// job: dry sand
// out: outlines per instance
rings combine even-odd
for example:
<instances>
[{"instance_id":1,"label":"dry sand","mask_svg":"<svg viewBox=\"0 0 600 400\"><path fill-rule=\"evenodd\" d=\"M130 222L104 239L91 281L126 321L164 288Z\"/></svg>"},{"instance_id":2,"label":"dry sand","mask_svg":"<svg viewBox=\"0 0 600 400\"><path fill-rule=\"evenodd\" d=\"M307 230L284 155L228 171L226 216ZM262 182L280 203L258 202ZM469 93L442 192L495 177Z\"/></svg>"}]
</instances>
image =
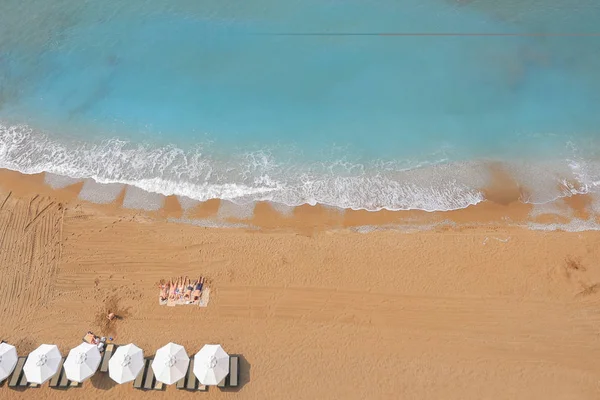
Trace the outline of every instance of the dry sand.
<instances>
[{"instance_id":1,"label":"dry sand","mask_svg":"<svg viewBox=\"0 0 600 400\"><path fill-rule=\"evenodd\" d=\"M47 387L17 391L0 386L0 398L159 398L330 399L599 399L600 395L600 232L567 233L533 231L500 223L527 218L528 206L515 202L511 190L498 194L490 187L489 202L477 207L444 215L417 213L391 213L339 212L321 207L298 207L291 216L281 216L266 204L257 205L252 223L262 229L215 229L165 221L183 214L176 199L170 198L162 209L151 213L121 209L123 196L111 205L94 205L76 199L82 184L55 191L44 185L42 176L27 176L0 171L0 338L16 345L21 356L43 343L56 343L64 355L90 330L115 337L117 343L134 342L150 354L169 341L180 343L192 354L206 343L221 343L228 352L242 354L241 387L233 392L186 393L170 387L163 393L135 391L130 385L115 386L106 376L97 375L80 388L61 392ZM172 308L158 306L156 284L162 277L206 274L212 282L211 303L207 309L184 306ZM449 218L459 225L447 225L433 230L409 233L396 230L356 233L351 227L412 221L419 216L432 223ZM205 217L215 215L219 202L202 203L194 212ZM109 308L123 318L108 325L104 317ZM588 202L574 199L569 206L582 213Z\"/></svg>"}]
</instances>

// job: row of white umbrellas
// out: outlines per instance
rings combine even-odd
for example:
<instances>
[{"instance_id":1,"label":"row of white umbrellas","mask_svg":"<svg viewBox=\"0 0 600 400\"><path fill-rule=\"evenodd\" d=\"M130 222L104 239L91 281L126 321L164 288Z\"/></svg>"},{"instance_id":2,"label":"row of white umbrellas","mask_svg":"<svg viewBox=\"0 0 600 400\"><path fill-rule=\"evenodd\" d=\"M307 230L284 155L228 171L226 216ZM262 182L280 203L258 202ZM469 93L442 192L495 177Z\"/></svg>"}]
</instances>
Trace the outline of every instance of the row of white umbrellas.
<instances>
[{"instance_id":1,"label":"row of white umbrellas","mask_svg":"<svg viewBox=\"0 0 600 400\"><path fill-rule=\"evenodd\" d=\"M183 378L188 370L190 359L183 346L174 343L170 343L157 350L151 367L157 380L166 384L172 384ZM220 345L205 345L194 357L194 365L193 372L202 385L216 385L229 374L229 356ZM34 351L30 353L23 368L27 381L33 383L42 384L55 375L59 368L62 356L56 345L43 344ZM120 384L133 381L141 371L144 365L143 351L133 343L118 347L109 361L109 376L116 382ZM96 345L83 343L71 350L64 363L64 369L68 379L72 381L80 382L92 376L98 368L102 357ZM0 343L0 381L6 379L12 372L16 365L18 357L15 347L6 343Z\"/></svg>"}]
</instances>

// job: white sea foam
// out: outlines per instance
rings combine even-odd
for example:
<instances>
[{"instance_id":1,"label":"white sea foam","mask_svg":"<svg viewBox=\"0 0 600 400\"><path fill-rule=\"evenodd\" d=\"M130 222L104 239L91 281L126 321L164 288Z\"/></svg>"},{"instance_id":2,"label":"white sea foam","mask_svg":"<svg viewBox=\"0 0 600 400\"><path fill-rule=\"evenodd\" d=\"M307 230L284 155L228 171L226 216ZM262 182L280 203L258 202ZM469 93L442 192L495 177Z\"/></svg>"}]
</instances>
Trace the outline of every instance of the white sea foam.
<instances>
[{"instance_id":1,"label":"white sea foam","mask_svg":"<svg viewBox=\"0 0 600 400\"><path fill-rule=\"evenodd\" d=\"M141 209L149 211L154 211L159 210L162 206L165 198L159 194L151 192L132 186L127 187L125 197L123 203L123 207L131 209Z\"/></svg>"},{"instance_id":2,"label":"white sea foam","mask_svg":"<svg viewBox=\"0 0 600 400\"><path fill-rule=\"evenodd\" d=\"M184 223L197 226L208 228L234 228L253 229L257 229L247 224L231 223L217 220L207 219L198 219L176 218L169 218L167 219L169 222L180 223Z\"/></svg>"},{"instance_id":3,"label":"white sea foam","mask_svg":"<svg viewBox=\"0 0 600 400\"><path fill-rule=\"evenodd\" d=\"M0 126L0 167L27 173L48 172L76 179L93 178L97 183L127 184L155 194L184 196L192 202L217 198L241 205L263 200L290 206L316 203L342 208L377 210L383 209L394 210L419 209L429 211L441 211L464 208L484 200L480 188L485 187L490 177L480 162L413 163L413 168L406 164L378 161L368 164L359 164L341 160L328 162L298 163L277 157L266 151L249 152L229 155L225 161L200 148L187 151L173 146L157 147L114 139L95 143L63 138L59 139L34 131L26 126ZM594 192L600 190L600 163L574 159L561 162L535 163L511 163L512 173L531 193L530 203L543 203L575 192ZM561 183L572 182L579 182L576 189L561 189ZM131 193L125 198L128 206L140 206ZM155 198L151 201L153 210L158 203Z\"/></svg>"},{"instance_id":4,"label":"white sea foam","mask_svg":"<svg viewBox=\"0 0 600 400\"><path fill-rule=\"evenodd\" d=\"M184 211L187 211L195 207L201 203L198 200L192 199L186 196L178 196L178 200L180 205Z\"/></svg>"},{"instance_id":5,"label":"white sea foam","mask_svg":"<svg viewBox=\"0 0 600 400\"><path fill-rule=\"evenodd\" d=\"M590 220L573 219L570 222L562 224L556 223L549 224L533 223L528 223L527 226L528 228L533 230L552 231L581 232L586 231L596 231L600 230L600 224L594 221Z\"/></svg>"},{"instance_id":6,"label":"white sea foam","mask_svg":"<svg viewBox=\"0 0 600 400\"><path fill-rule=\"evenodd\" d=\"M281 215L288 217L292 216L294 211L294 207L279 203L273 203L272 206L275 211Z\"/></svg>"},{"instance_id":7,"label":"white sea foam","mask_svg":"<svg viewBox=\"0 0 600 400\"><path fill-rule=\"evenodd\" d=\"M80 199L100 204L107 204L115 201L125 186L122 184L102 184L98 183L92 179L86 179L84 184L79 194Z\"/></svg>"},{"instance_id":8,"label":"white sea foam","mask_svg":"<svg viewBox=\"0 0 600 400\"><path fill-rule=\"evenodd\" d=\"M82 179L73 178L66 176L49 173L46 173L44 179L46 184L55 189L59 189L67 187L82 181Z\"/></svg>"},{"instance_id":9,"label":"white sea foam","mask_svg":"<svg viewBox=\"0 0 600 400\"><path fill-rule=\"evenodd\" d=\"M567 217L571 217L573 213L567 206L562 199L556 199L558 200L549 203L535 204L531 211L529 215L534 218L542 215L547 214L563 215Z\"/></svg>"},{"instance_id":10,"label":"white sea foam","mask_svg":"<svg viewBox=\"0 0 600 400\"><path fill-rule=\"evenodd\" d=\"M595 214L600 214L600 192L595 192L591 194L591 212Z\"/></svg>"},{"instance_id":11,"label":"white sea foam","mask_svg":"<svg viewBox=\"0 0 600 400\"><path fill-rule=\"evenodd\" d=\"M368 233L384 231L400 231L403 233L414 233L427 231L431 231L438 228L443 226L452 227L456 226L456 223L449 221L444 221L439 223L429 224L410 225L404 224L376 225L365 225L352 228L349 230L359 233Z\"/></svg>"},{"instance_id":12,"label":"white sea foam","mask_svg":"<svg viewBox=\"0 0 600 400\"><path fill-rule=\"evenodd\" d=\"M217 215L217 218L223 220L229 218L233 218L241 220L250 219L253 215L255 203L241 204L236 204L229 201L225 200L220 203Z\"/></svg>"}]
</instances>

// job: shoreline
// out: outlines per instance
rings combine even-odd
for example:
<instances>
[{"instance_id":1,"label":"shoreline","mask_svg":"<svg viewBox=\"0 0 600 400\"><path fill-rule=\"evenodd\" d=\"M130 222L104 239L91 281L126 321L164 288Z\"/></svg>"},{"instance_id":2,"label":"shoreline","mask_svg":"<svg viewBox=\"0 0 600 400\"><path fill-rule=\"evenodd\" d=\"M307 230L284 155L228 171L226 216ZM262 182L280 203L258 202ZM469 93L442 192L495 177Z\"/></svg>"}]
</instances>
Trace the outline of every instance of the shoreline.
<instances>
[{"instance_id":1,"label":"shoreline","mask_svg":"<svg viewBox=\"0 0 600 400\"><path fill-rule=\"evenodd\" d=\"M54 196L63 201L100 209L113 214L120 210L136 213L141 213L154 218L209 227L242 227L264 231L292 231L355 230L364 232L383 229L410 230L441 230L487 226L514 226L545 230L600 230L600 213L596 212L595 197L589 193L560 198L550 203L540 204L525 203L520 200L525 194L524 189L500 167L496 166L492 170L492 179L488 187L482 189L484 201L461 209L445 211L406 210L394 211L385 210L375 211L344 209L317 204L292 207L269 202L254 202L242 206L225 200L213 199L202 202L175 195L168 196L147 192L136 187L123 184L100 184L91 179L77 179L46 173L28 175L6 169L0 169L0 187L21 195L40 194Z\"/></svg>"},{"instance_id":2,"label":"shoreline","mask_svg":"<svg viewBox=\"0 0 600 400\"><path fill-rule=\"evenodd\" d=\"M442 217L453 222L441 225L436 215L416 213L337 212L321 207L300 207L288 215L273 210L269 204L257 204L248 220L254 226L223 229L168 222L191 215L196 223L216 220L223 205L214 200L186 209L173 197L164 200L164 207L149 211L123 208L127 193L121 189L116 202L94 204L80 199L83 182L53 190L43 175L26 176L0 170L0 272L6 290L0 291L0 338L17 346L19 355L25 355L44 342L58 345L63 355L78 344L86 331L115 338L116 344L135 343L149 356L168 341L182 344L191 355L206 343L220 343L229 354L242 354L241 387L234 393L212 389L201 395L216 398L262 399L266 397L302 399L373 398L444 399L506 398L506 382L510 382L512 396L527 398L597 398L600 365L597 300L600 277L600 232L537 231L506 223L506 215L516 222L528 219L532 208L517 202L503 204L490 202L483 207ZM49 399L104 398L145 398L149 395L126 385L114 385L107 376L97 374L79 389L56 391L46 387L16 391L0 386L0 396L10 399L44 397ZM211 302L205 309L159 307L157 281L179 275L206 276L211 282ZM357 227L381 226L400 221L419 227L425 216L436 224L429 230L376 230L364 235ZM192 398L196 394L169 388L152 396ZM124 317L110 327L104 322L108 308ZM567 208L583 216L587 209L584 197ZM223 220L237 222L245 220L228 216Z\"/></svg>"},{"instance_id":3,"label":"shoreline","mask_svg":"<svg viewBox=\"0 0 600 400\"><path fill-rule=\"evenodd\" d=\"M113 139L97 142L87 142L72 138L72 143L34 132L25 126L4 126L0 124L0 166L27 174L46 174L55 176L60 181L101 181L107 186L130 185L148 193L158 193L162 196L174 195L189 202L206 201L216 198L241 204L266 202L286 208L311 204L357 211L408 211L443 212L460 210L489 200L486 188L497 184L498 176L521 188L523 202L535 204L550 204L575 194L588 194L593 200L595 210L600 214L600 160L593 149L587 153L575 147L568 147L566 153L557 150L555 157L523 159L517 157L504 159L445 157L433 161L415 160L399 165L389 160L346 160L344 154L329 160L311 161L293 158L293 148L290 155L273 153L268 150L233 151L226 160L211 156L210 147L205 152L200 148L188 150L171 145L153 147L150 143L137 143Z\"/></svg>"}]
</instances>

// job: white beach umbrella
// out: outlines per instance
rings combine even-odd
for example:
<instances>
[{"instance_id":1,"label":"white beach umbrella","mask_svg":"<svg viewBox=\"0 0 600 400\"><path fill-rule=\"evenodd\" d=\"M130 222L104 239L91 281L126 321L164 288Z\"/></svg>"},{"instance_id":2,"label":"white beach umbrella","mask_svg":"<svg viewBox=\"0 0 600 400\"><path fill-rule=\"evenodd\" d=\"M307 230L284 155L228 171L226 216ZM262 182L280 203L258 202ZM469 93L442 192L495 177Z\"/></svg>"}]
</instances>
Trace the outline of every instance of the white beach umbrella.
<instances>
[{"instance_id":1,"label":"white beach umbrella","mask_svg":"<svg viewBox=\"0 0 600 400\"><path fill-rule=\"evenodd\" d=\"M71 349L67 358L64 363L64 368L67 378L72 381L81 382L94 374L98 368L101 360L101 355L97 346L92 344L83 342L75 348Z\"/></svg>"},{"instance_id":2,"label":"white beach umbrella","mask_svg":"<svg viewBox=\"0 0 600 400\"><path fill-rule=\"evenodd\" d=\"M0 343L0 382L7 378L11 374L15 367L18 359L17 352L15 347L7 343Z\"/></svg>"},{"instance_id":3,"label":"white beach umbrella","mask_svg":"<svg viewBox=\"0 0 600 400\"><path fill-rule=\"evenodd\" d=\"M43 344L30 353L23 368L27 381L33 383L41 384L50 379L58 370L62 356L56 345Z\"/></svg>"},{"instance_id":4,"label":"white beach umbrella","mask_svg":"<svg viewBox=\"0 0 600 400\"><path fill-rule=\"evenodd\" d=\"M229 373L229 356L220 345L206 345L194 356L194 367L193 372L202 385L216 385L224 379Z\"/></svg>"},{"instance_id":5,"label":"white beach umbrella","mask_svg":"<svg viewBox=\"0 0 600 400\"><path fill-rule=\"evenodd\" d=\"M117 349L109 361L109 376L117 383L121 384L135 380L138 375L144 366L143 351L134 344L130 344L118 347Z\"/></svg>"},{"instance_id":6,"label":"white beach umbrella","mask_svg":"<svg viewBox=\"0 0 600 400\"><path fill-rule=\"evenodd\" d=\"M166 384L173 384L185 376L189 365L189 358L183 346L173 343L169 343L158 350L152 363L152 369L157 380Z\"/></svg>"}]
</instances>

